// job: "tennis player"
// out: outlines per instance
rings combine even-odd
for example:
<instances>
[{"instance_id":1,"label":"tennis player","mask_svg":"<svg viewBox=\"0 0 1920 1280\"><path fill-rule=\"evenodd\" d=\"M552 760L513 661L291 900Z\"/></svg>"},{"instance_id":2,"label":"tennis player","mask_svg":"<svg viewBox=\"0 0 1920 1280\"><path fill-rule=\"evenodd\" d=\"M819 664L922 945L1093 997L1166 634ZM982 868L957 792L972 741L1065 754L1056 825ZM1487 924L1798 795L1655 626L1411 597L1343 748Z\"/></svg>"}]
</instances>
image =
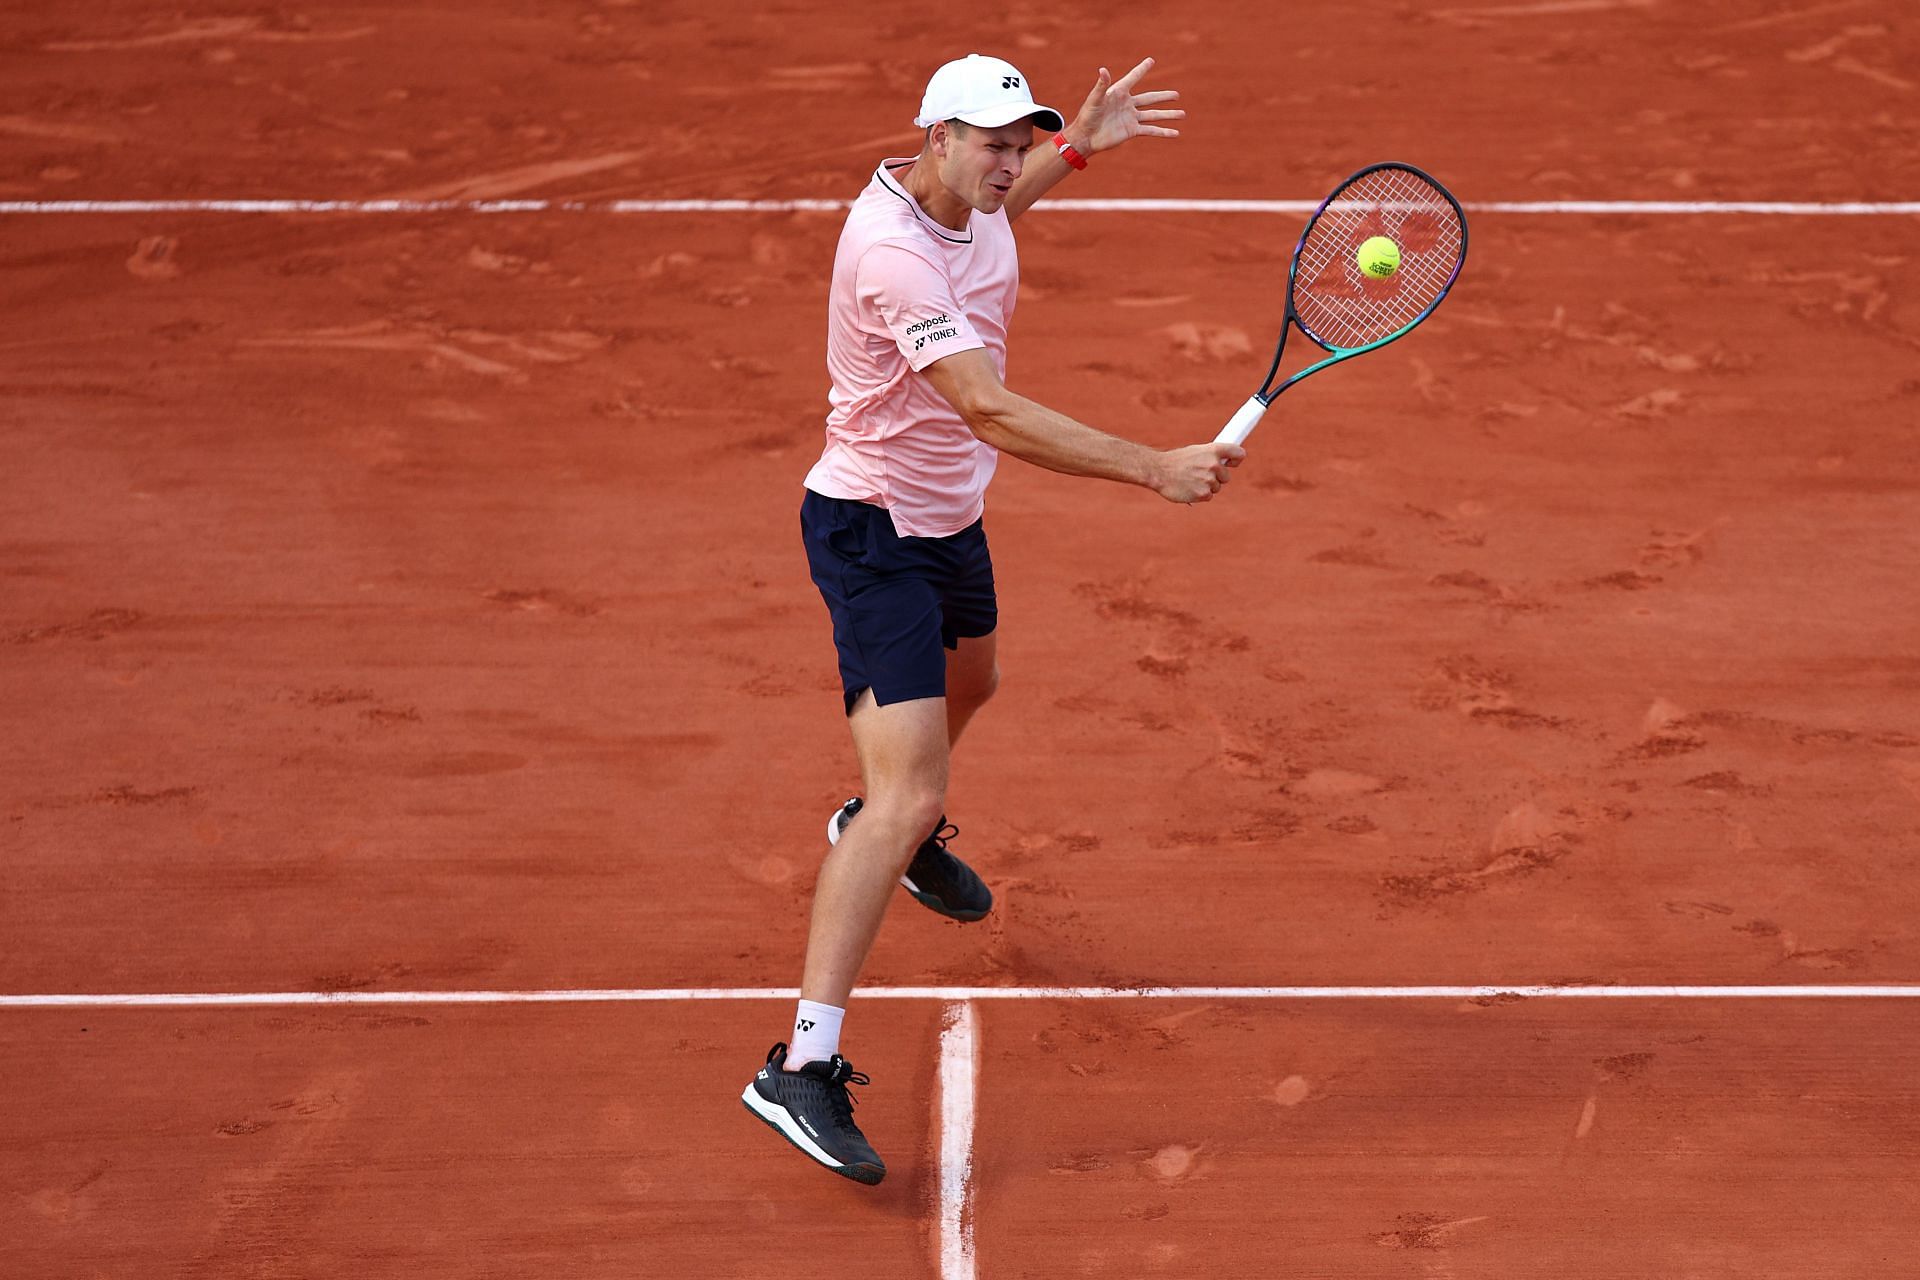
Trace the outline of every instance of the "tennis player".
<instances>
[{"instance_id":1,"label":"tennis player","mask_svg":"<svg viewBox=\"0 0 1920 1280\"><path fill-rule=\"evenodd\" d=\"M984 495L1001 451L1060 473L1138 484L1177 504L1208 501L1245 453L1236 445L1211 443L1160 451L1093 429L1005 387L1006 338L1019 282L1012 222L1068 174L1136 137L1178 137L1175 90L1135 92L1152 58L1114 81L1105 67L1073 123L1034 101L1025 76L1007 61L975 54L943 65L930 79L916 124L927 131L918 156L883 160L847 218L836 252L828 310L828 364L832 383L824 453L806 478L800 525L812 576L828 608L864 791L829 818L830 848L818 877L798 1008L789 1042L777 1043L742 1097L747 1107L820 1164L861 1183L879 1183L886 1167L854 1122L848 1085L869 1083L838 1052L845 1007L897 881L920 903L954 920L978 921L992 909L990 890L947 846L957 832L944 815L950 751L997 685L995 586L982 517Z\"/></svg>"}]
</instances>

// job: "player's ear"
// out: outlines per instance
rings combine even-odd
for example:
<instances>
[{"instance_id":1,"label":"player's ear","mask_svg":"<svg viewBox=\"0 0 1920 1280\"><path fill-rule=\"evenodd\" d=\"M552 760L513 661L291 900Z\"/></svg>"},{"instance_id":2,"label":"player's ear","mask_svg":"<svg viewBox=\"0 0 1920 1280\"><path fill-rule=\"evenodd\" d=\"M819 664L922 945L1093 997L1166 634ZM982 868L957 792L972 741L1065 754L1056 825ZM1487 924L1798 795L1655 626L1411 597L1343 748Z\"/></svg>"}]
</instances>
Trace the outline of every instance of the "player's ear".
<instances>
[{"instance_id":1,"label":"player's ear","mask_svg":"<svg viewBox=\"0 0 1920 1280\"><path fill-rule=\"evenodd\" d=\"M928 129L928 145L933 155L941 159L946 158L951 127L944 121L937 121Z\"/></svg>"}]
</instances>

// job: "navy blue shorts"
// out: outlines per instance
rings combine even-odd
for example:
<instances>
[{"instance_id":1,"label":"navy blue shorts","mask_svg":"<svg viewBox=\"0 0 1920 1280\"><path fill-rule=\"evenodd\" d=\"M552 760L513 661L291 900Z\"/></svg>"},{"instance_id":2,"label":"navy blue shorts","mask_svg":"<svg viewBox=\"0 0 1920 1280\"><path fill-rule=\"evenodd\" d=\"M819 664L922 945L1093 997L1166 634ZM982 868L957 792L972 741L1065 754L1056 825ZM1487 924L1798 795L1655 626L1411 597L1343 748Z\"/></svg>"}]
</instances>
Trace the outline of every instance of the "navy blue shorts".
<instances>
[{"instance_id":1,"label":"navy blue shorts","mask_svg":"<svg viewBox=\"0 0 1920 1280\"><path fill-rule=\"evenodd\" d=\"M831 616L848 714L861 693L871 687L878 705L945 695L945 652L961 639L990 635L997 625L997 605L989 549L981 520L947 537L900 537L887 510L867 503L826 497L808 490L801 506L801 527L813 581L819 589Z\"/></svg>"}]
</instances>

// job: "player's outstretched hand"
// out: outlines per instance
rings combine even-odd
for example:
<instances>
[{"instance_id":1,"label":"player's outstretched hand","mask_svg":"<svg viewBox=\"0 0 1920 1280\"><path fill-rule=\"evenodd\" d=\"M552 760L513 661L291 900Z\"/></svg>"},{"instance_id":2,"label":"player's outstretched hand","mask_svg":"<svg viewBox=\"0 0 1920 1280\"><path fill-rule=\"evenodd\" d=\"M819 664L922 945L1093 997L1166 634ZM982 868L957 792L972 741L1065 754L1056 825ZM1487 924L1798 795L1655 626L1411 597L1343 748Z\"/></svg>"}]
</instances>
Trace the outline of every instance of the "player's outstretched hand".
<instances>
[{"instance_id":1,"label":"player's outstretched hand","mask_svg":"<svg viewBox=\"0 0 1920 1280\"><path fill-rule=\"evenodd\" d=\"M1134 93L1134 88L1155 63L1149 56L1115 82L1106 66L1100 68L1095 84L1078 115L1066 131L1076 148L1086 154L1109 150L1137 136L1177 138L1180 130L1156 123L1184 119L1185 110L1159 108L1159 104L1175 101L1180 95L1175 89Z\"/></svg>"},{"instance_id":2,"label":"player's outstretched hand","mask_svg":"<svg viewBox=\"0 0 1920 1280\"><path fill-rule=\"evenodd\" d=\"M1212 442L1161 452L1156 459L1157 466L1151 486L1159 495L1172 502L1186 504L1209 501L1227 482L1229 469L1238 465L1245 458L1245 450L1238 445Z\"/></svg>"}]
</instances>

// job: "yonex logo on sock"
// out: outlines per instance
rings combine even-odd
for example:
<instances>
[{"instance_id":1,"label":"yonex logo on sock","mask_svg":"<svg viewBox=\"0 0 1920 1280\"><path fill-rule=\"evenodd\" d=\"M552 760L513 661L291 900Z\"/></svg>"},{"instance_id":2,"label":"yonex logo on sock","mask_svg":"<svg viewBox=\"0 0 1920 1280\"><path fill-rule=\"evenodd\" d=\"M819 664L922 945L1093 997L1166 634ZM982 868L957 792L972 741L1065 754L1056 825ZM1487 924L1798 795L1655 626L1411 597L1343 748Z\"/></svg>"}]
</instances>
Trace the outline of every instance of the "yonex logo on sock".
<instances>
[{"instance_id":1,"label":"yonex logo on sock","mask_svg":"<svg viewBox=\"0 0 1920 1280\"><path fill-rule=\"evenodd\" d=\"M809 1032L814 1029L815 1024L814 1020L800 1019L797 1022L798 1029L804 1032Z\"/></svg>"}]
</instances>

